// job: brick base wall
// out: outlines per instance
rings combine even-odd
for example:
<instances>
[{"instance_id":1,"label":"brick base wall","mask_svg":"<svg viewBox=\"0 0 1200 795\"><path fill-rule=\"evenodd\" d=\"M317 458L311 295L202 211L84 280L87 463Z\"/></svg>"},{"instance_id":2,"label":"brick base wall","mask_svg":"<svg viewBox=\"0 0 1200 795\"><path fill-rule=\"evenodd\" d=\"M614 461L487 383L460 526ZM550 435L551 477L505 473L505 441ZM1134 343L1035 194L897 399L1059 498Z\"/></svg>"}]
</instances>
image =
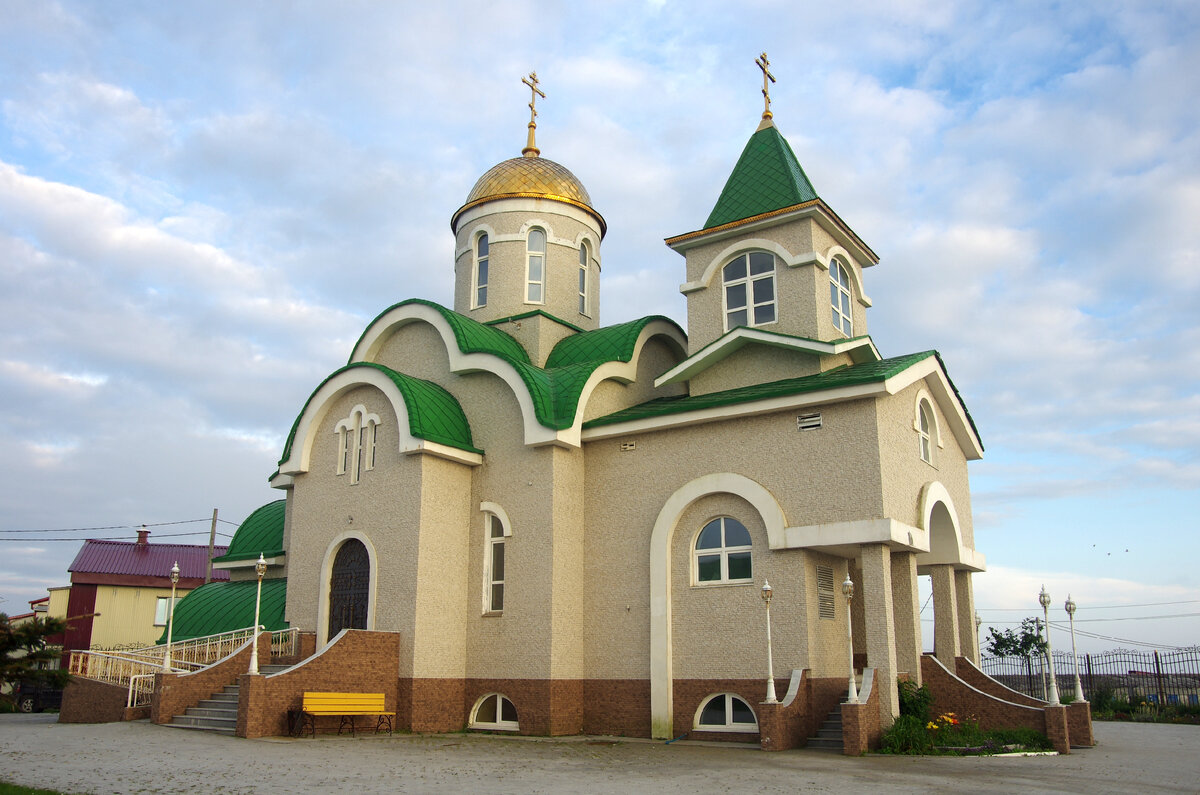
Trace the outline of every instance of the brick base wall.
<instances>
[{"instance_id":1,"label":"brick base wall","mask_svg":"<svg viewBox=\"0 0 1200 795\"><path fill-rule=\"evenodd\" d=\"M583 732L588 734L639 737L648 738L651 734L650 706L651 697L649 680L593 680L582 681Z\"/></svg>"},{"instance_id":2,"label":"brick base wall","mask_svg":"<svg viewBox=\"0 0 1200 795\"><path fill-rule=\"evenodd\" d=\"M62 723L90 723L115 722L130 719L126 717L126 706L128 695L128 687L73 676L64 690L58 720Z\"/></svg>"},{"instance_id":3,"label":"brick base wall","mask_svg":"<svg viewBox=\"0 0 1200 795\"><path fill-rule=\"evenodd\" d=\"M859 704L842 703L841 710L843 725L843 754L858 756L878 748L881 736L880 719L881 692L880 683L873 681L865 700L860 697Z\"/></svg>"}]
</instances>

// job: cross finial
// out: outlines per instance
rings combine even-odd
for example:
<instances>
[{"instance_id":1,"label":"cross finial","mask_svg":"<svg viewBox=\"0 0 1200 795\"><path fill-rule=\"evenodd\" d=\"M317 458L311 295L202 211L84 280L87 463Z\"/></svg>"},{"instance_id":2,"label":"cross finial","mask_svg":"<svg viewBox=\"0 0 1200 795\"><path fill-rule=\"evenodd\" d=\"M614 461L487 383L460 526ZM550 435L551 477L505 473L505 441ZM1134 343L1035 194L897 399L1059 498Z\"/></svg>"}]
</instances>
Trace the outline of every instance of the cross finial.
<instances>
[{"instance_id":1,"label":"cross finial","mask_svg":"<svg viewBox=\"0 0 1200 795\"><path fill-rule=\"evenodd\" d=\"M521 81L531 89L531 101L528 106L531 112L530 121L528 125L528 134L526 147L522 150L522 154L527 157L537 157L541 152L536 146L535 141L536 119L537 113L535 105L538 96L545 98L546 94L537 87L539 81L535 72L531 72L528 77L523 77Z\"/></svg>"},{"instance_id":2,"label":"cross finial","mask_svg":"<svg viewBox=\"0 0 1200 795\"><path fill-rule=\"evenodd\" d=\"M767 55L764 51L756 61L756 63L763 72L763 87L762 91L764 99L764 110L762 119L765 120L771 119L773 115L770 109L769 82L772 83L777 80L769 71L769 63Z\"/></svg>"}]
</instances>

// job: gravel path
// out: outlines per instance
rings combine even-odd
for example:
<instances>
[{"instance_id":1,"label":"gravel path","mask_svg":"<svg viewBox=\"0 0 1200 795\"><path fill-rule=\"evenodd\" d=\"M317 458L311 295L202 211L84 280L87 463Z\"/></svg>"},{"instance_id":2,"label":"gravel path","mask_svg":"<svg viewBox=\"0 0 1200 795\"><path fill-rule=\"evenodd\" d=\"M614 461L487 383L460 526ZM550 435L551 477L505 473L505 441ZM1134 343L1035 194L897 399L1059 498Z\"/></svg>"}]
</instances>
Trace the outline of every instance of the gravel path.
<instances>
[{"instance_id":1,"label":"gravel path","mask_svg":"<svg viewBox=\"0 0 1200 795\"><path fill-rule=\"evenodd\" d=\"M0 715L0 780L72 793L385 793L600 793L839 792L1067 792L1071 793L1196 792L1200 786L1200 726L1097 723L1094 730L1101 745L1067 755L1024 758L869 757L852 758L816 751L766 753L753 749L700 744L582 739L499 738L476 735L408 735L249 740L152 726L147 721L98 725L58 724L55 715Z\"/></svg>"}]
</instances>

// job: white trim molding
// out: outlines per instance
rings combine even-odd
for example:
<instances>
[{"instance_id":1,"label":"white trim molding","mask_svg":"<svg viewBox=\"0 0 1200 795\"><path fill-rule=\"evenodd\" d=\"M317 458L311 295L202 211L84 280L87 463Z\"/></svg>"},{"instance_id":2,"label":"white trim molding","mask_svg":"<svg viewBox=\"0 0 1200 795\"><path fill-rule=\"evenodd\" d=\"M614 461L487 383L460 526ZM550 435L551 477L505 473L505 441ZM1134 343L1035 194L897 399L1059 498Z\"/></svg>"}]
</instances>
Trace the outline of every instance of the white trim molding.
<instances>
[{"instance_id":1,"label":"white trim molding","mask_svg":"<svg viewBox=\"0 0 1200 795\"><path fill-rule=\"evenodd\" d=\"M979 572L986 571L986 559L981 553L964 545L957 511L950 493L940 481L930 481L923 486L919 500L919 511L924 529L928 536L927 551L918 555L916 560L918 567L947 564L953 565L957 569ZM953 535L948 544L943 536L935 536L932 526L933 512L938 504L943 504L950 519Z\"/></svg>"},{"instance_id":2,"label":"white trim molding","mask_svg":"<svg viewBox=\"0 0 1200 795\"><path fill-rule=\"evenodd\" d=\"M670 739L672 727L672 697L673 683L670 549L679 520L690 505L704 497L717 494L732 494L745 500L757 511L767 530L768 538L774 533L781 533L788 524L782 508L770 492L760 484L740 474L724 472L701 476L680 487L666 500L657 517L650 540L650 650L651 718L652 738Z\"/></svg>"}]
</instances>

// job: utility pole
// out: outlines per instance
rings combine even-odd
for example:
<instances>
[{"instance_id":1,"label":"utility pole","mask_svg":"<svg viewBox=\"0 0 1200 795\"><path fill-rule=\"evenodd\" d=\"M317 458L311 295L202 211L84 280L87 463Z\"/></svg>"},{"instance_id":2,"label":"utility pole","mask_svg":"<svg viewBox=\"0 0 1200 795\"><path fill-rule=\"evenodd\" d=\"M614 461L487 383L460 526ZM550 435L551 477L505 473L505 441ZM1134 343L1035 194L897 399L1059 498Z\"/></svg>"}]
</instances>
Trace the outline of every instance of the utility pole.
<instances>
[{"instance_id":1,"label":"utility pole","mask_svg":"<svg viewBox=\"0 0 1200 795\"><path fill-rule=\"evenodd\" d=\"M212 578L212 564L218 515L218 509L214 507L213 511L210 532L210 536L208 550L208 557L205 581L206 584L210 582Z\"/></svg>"}]
</instances>

